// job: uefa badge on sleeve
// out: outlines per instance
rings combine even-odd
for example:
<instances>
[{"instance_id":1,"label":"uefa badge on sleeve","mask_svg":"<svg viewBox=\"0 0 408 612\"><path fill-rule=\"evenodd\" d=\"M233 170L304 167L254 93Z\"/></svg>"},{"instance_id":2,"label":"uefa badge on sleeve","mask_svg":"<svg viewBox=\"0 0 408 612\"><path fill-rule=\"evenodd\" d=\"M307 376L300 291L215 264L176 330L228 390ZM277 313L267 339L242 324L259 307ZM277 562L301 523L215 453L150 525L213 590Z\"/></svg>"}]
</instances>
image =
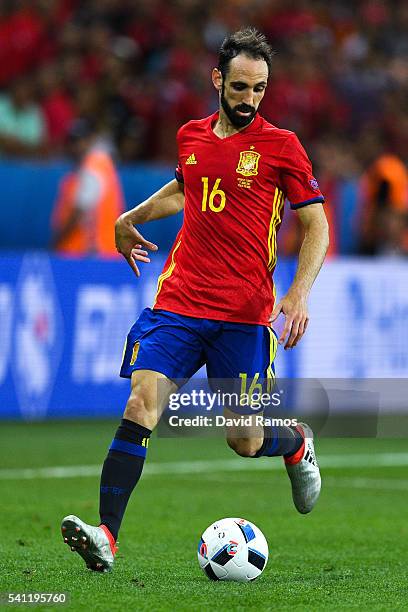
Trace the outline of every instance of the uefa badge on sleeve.
<instances>
[{"instance_id":1,"label":"uefa badge on sleeve","mask_svg":"<svg viewBox=\"0 0 408 612\"><path fill-rule=\"evenodd\" d=\"M313 178L309 180L309 183L312 188L314 191L318 191L320 190L318 182L315 178Z\"/></svg>"}]
</instances>

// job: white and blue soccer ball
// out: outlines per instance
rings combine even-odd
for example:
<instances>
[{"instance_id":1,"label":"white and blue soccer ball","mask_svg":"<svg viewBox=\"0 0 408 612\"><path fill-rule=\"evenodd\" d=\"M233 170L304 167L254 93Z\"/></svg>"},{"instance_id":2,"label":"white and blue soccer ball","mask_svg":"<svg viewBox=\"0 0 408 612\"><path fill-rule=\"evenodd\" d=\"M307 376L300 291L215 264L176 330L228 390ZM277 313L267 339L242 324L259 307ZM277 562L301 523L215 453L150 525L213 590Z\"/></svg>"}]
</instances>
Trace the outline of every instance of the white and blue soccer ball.
<instances>
[{"instance_id":1,"label":"white and blue soccer ball","mask_svg":"<svg viewBox=\"0 0 408 612\"><path fill-rule=\"evenodd\" d=\"M242 518L224 518L210 525L203 533L198 545L198 561L200 566L209 579L216 580L247 582L254 580L260 576L268 562L268 545L266 539L260 529L252 523Z\"/></svg>"}]
</instances>

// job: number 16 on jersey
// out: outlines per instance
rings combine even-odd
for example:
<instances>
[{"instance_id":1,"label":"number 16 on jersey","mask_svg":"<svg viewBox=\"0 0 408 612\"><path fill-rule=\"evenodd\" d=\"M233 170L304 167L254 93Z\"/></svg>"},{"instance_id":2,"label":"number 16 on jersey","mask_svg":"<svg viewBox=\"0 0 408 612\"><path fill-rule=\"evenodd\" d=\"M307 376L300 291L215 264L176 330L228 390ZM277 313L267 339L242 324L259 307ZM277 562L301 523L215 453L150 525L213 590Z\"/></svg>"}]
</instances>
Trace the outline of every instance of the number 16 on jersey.
<instances>
[{"instance_id":1,"label":"number 16 on jersey","mask_svg":"<svg viewBox=\"0 0 408 612\"><path fill-rule=\"evenodd\" d=\"M221 178L217 178L209 195L209 181L208 177L202 177L203 188L202 207L202 211L205 212L207 211L207 203L209 210L217 213L222 211L224 209L226 202L226 195L223 190L219 189ZM215 203L214 201L217 196L219 197L219 202Z\"/></svg>"}]
</instances>

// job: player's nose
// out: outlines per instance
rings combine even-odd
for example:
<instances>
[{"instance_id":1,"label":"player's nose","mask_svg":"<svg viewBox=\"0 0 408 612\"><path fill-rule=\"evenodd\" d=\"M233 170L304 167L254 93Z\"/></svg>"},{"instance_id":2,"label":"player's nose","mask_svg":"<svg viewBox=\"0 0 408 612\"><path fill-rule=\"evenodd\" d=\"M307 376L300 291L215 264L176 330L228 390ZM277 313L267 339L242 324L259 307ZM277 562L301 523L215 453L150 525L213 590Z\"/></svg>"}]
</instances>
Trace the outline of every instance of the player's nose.
<instances>
[{"instance_id":1,"label":"player's nose","mask_svg":"<svg viewBox=\"0 0 408 612\"><path fill-rule=\"evenodd\" d=\"M253 107L254 105L254 95L253 91L247 91L244 96L243 103L249 106Z\"/></svg>"}]
</instances>

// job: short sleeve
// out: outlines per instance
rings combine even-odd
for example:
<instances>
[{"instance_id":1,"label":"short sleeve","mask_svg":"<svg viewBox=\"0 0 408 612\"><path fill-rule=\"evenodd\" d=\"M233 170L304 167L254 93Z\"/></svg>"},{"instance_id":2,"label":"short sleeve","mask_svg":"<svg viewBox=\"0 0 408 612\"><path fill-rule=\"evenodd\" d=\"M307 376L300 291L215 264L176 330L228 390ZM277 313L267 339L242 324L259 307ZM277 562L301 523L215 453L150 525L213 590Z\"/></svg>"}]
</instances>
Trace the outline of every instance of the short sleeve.
<instances>
[{"instance_id":1,"label":"short sleeve","mask_svg":"<svg viewBox=\"0 0 408 612\"><path fill-rule=\"evenodd\" d=\"M178 182L184 183L184 181L181 164L180 161L179 161L175 170L175 177Z\"/></svg>"},{"instance_id":2,"label":"short sleeve","mask_svg":"<svg viewBox=\"0 0 408 612\"><path fill-rule=\"evenodd\" d=\"M297 209L313 203L324 203L324 197L321 192L317 181L313 175L312 169L312 165L303 147L295 134L293 132L288 138L281 151L281 160L280 175L281 185L285 195L289 202L292 209Z\"/></svg>"},{"instance_id":3,"label":"short sleeve","mask_svg":"<svg viewBox=\"0 0 408 612\"><path fill-rule=\"evenodd\" d=\"M178 163L176 168L175 171L175 177L178 182L184 183L184 180L182 168L180 160L180 143L184 126L183 126L178 130L177 135L178 159Z\"/></svg>"}]
</instances>

